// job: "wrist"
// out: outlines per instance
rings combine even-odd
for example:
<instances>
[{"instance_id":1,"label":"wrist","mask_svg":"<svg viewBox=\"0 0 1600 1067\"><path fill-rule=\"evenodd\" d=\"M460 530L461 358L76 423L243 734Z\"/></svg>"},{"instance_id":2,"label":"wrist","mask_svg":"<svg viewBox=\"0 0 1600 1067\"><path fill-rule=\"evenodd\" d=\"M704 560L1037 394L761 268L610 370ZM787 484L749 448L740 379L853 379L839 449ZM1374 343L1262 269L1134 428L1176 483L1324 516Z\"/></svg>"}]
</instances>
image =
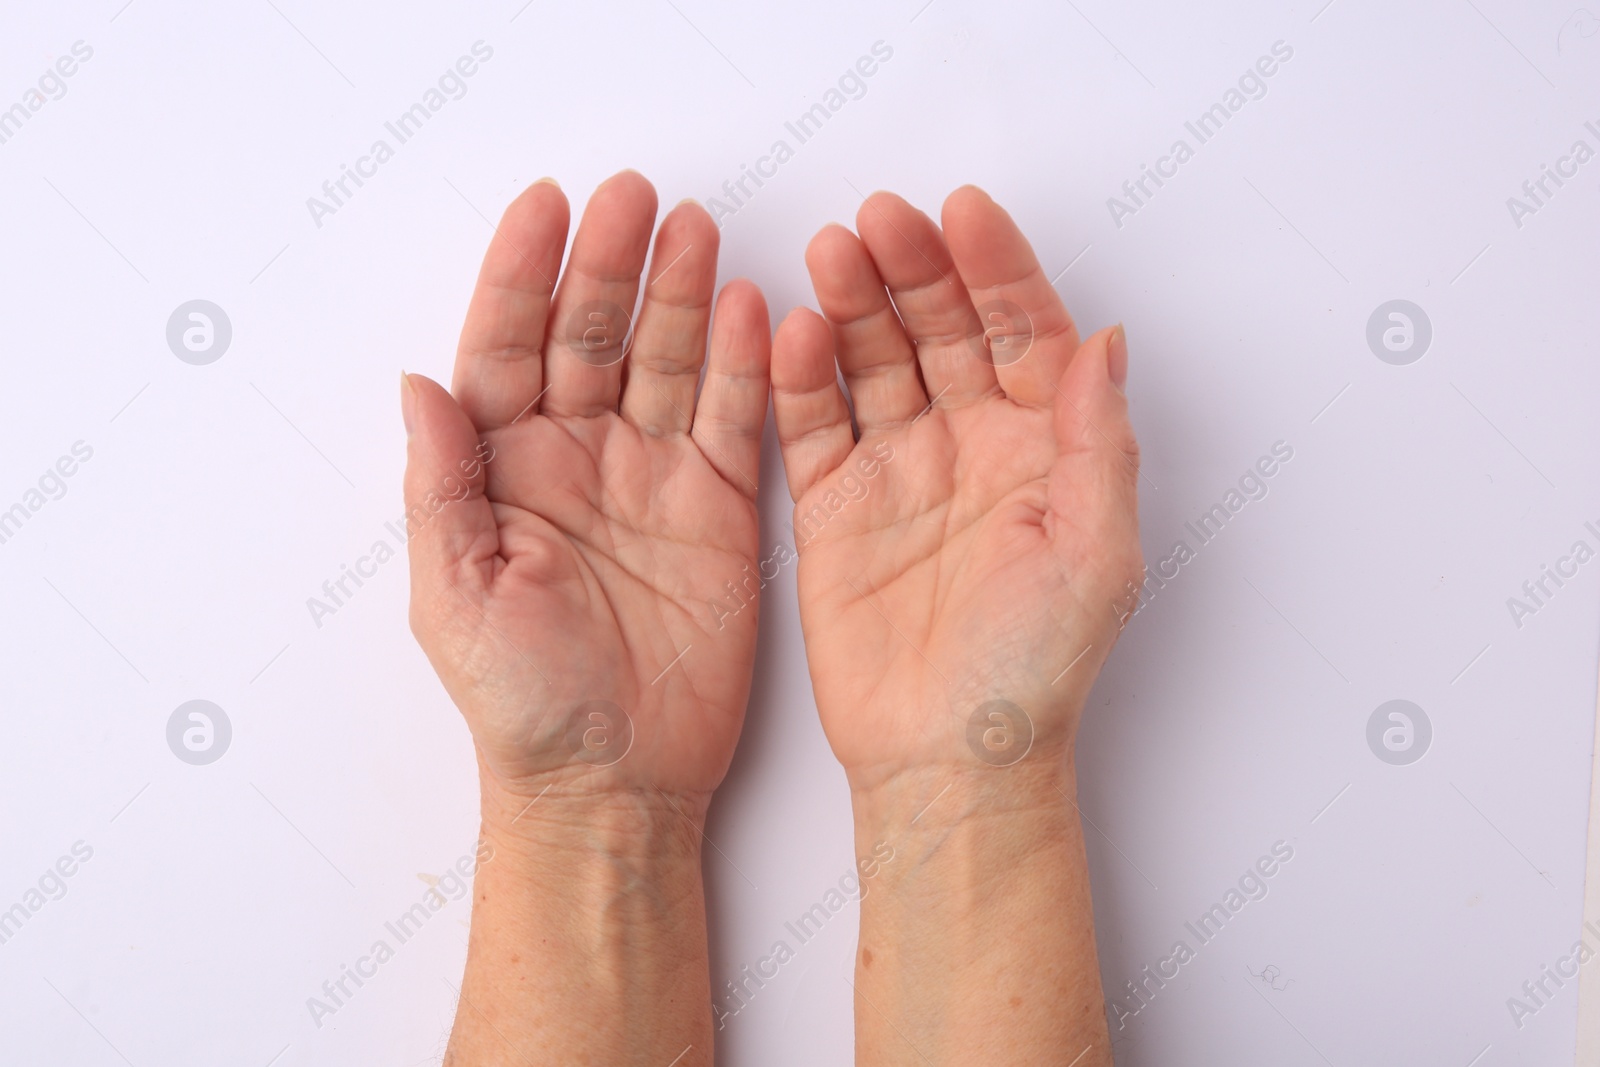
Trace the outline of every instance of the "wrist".
<instances>
[{"instance_id":1,"label":"wrist","mask_svg":"<svg viewBox=\"0 0 1600 1067\"><path fill-rule=\"evenodd\" d=\"M930 693L886 706L819 707L833 750L844 766L853 793L893 793L896 783L943 775L945 781L969 782L973 787L1023 791L1053 776L1069 781L1081 704L1053 704L1038 700L952 697L944 693ZM864 720L877 724L868 729Z\"/></svg>"},{"instance_id":2,"label":"wrist","mask_svg":"<svg viewBox=\"0 0 1600 1067\"><path fill-rule=\"evenodd\" d=\"M480 800L483 837L501 856L546 862L576 855L604 856L689 865L698 870L702 837L709 796L671 794L650 786L591 790L569 780L505 784L485 769L480 778Z\"/></svg>"},{"instance_id":3,"label":"wrist","mask_svg":"<svg viewBox=\"0 0 1600 1067\"><path fill-rule=\"evenodd\" d=\"M891 771L847 772L851 788L852 808L858 835L883 835L897 830L906 833L970 820L1060 814L1076 803L1076 773L1069 752L998 768L983 765L931 764Z\"/></svg>"},{"instance_id":4,"label":"wrist","mask_svg":"<svg viewBox=\"0 0 1600 1067\"><path fill-rule=\"evenodd\" d=\"M702 968L705 915L701 843L703 814L688 810L680 801L655 791L560 795L557 787L528 799L487 786L484 790L479 872L475 888L474 929L481 924L509 945L563 944L564 952L593 959L627 960L627 967L660 975L683 972L698 983L695 971Z\"/></svg>"},{"instance_id":5,"label":"wrist","mask_svg":"<svg viewBox=\"0 0 1600 1067\"><path fill-rule=\"evenodd\" d=\"M483 821L467 965L449 1063L511 1063L507 1050L559 1047L564 1036L587 1062L644 1063L640 1049L671 1049L648 1059L663 1064L680 1054L679 1067L710 1063L710 995L701 850L704 805L652 789L583 790L559 779L530 790L513 788L485 774L482 784Z\"/></svg>"},{"instance_id":6,"label":"wrist","mask_svg":"<svg viewBox=\"0 0 1600 1067\"><path fill-rule=\"evenodd\" d=\"M866 1062L914 1062L902 1053L906 1046L939 1050L939 1063L1109 1063L1092 922L1092 907L1070 751L1055 759L1031 758L1006 767L929 765L856 782L852 794L858 856L883 841L893 862L882 863L861 902L861 929L856 965L858 1058Z\"/></svg>"}]
</instances>

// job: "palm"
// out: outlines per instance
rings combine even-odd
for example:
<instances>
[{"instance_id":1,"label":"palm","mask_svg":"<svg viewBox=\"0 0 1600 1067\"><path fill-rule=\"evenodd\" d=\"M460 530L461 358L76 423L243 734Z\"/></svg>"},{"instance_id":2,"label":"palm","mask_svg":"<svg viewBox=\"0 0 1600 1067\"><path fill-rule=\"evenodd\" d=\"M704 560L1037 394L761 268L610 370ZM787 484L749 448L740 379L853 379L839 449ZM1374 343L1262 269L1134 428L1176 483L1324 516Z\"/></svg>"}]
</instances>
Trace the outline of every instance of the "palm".
<instances>
[{"instance_id":1,"label":"palm","mask_svg":"<svg viewBox=\"0 0 1600 1067\"><path fill-rule=\"evenodd\" d=\"M512 207L488 259L463 339L456 380L459 407L433 383L416 379L420 404L434 421L408 472L408 499L421 496L430 476L418 454L459 455L479 437L489 458L470 498L446 509L453 523L413 552L413 628L471 728L482 761L496 778L511 783L581 782L587 788L651 788L682 795L708 793L726 772L750 685L756 610L717 611L711 600L754 564L757 545L754 481L765 398L765 310L754 287L733 284L723 294L704 391L694 396L715 272L716 231L702 210L680 207L663 225L655 256L683 254L648 287L629 353L630 375L625 393L616 360L595 360L563 330L565 306L592 306L596 279L639 273L655 200L642 179L626 173L602 186L577 238L567 276L547 313L540 305L539 247L559 193L535 188ZM489 355L533 349L519 381L506 382L519 363ZM539 345L504 344L507 329L538 333ZM615 305L632 304L633 292L605 292ZM506 235L516 226L531 255ZM560 263L560 245L544 257Z\"/></svg>"},{"instance_id":2,"label":"palm","mask_svg":"<svg viewBox=\"0 0 1600 1067\"><path fill-rule=\"evenodd\" d=\"M719 476L690 439L654 440L609 412L596 419L560 420L540 416L504 430L494 441L500 470L489 479L504 564L493 578L483 610L484 626L472 628L461 662L495 664L485 684L461 678L480 725L479 744L509 777L550 769L573 754L562 747L569 712L591 701L606 701L626 710L634 726L633 749L618 769L672 791L699 787L720 777L719 758L730 748L742 716L755 634L755 612L719 613L710 608L708 591L717 591L755 561L757 525L753 503ZM583 719L592 757L604 764L607 755L593 746L630 743L624 731L610 738Z\"/></svg>"},{"instance_id":3,"label":"palm","mask_svg":"<svg viewBox=\"0 0 1600 1067\"><path fill-rule=\"evenodd\" d=\"M1114 640L1138 548L1132 536L1132 461L1108 443L1096 421L1118 434L1127 424L1095 399L1090 360L1100 360L1099 381L1104 382L1104 352L1091 350L1078 362L1076 332L1069 325L1046 338L1050 308L1033 311L1037 368L999 367L1006 389L990 388L971 363L995 381L996 371L972 359L964 382L924 344L908 345L903 333L930 324L932 309L898 300L897 317L878 332L840 330L838 323L862 320L868 255L891 289L945 290L938 276L895 278L900 269L935 271L943 247L900 200L880 195L862 211L864 244L845 231L824 231L812 248L811 269L848 382L856 365L875 368L875 382L856 374L856 414L862 425L859 442L839 438L830 456L796 456L803 487L796 504L801 609L817 701L831 742L845 767L858 772L972 758L960 739L986 702L1002 700L1025 711L1032 733L1044 742L1069 739L1089 681ZM775 383L781 400L787 376L804 371L803 360L826 366L803 321L780 330ZM918 378L907 372L903 401L881 382L914 352L923 359ZM981 251L958 265L969 289L986 268ZM884 234L874 234L875 212L902 215ZM974 321L970 294L951 286L940 298L961 301ZM867 487L854 501L840 483L852 476ZM863 457L893 455L866 479ZM958 403L929 402L943 387L945 399L964 389ZM1006 264L1003 277L1023 278L1028 272ZM903 256L919 233L928 246ZM828 507L830 493L849 501L835 511ZM1022 371L1037 371L1041 380L1016 380ZM786 409L779 403L780 436L785 434ZM1083 404L1066 399L1076 387ZM874 419L881 406L894 416Z\"/></svg>"}]
</instances>

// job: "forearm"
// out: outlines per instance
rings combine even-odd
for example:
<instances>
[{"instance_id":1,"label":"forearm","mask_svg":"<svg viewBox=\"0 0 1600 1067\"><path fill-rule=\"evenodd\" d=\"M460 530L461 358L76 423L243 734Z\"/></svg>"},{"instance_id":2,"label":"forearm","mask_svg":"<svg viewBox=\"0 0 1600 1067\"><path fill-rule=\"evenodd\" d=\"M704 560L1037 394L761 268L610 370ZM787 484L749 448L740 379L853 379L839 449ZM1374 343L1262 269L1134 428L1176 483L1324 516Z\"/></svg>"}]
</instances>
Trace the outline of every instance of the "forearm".
<instances>
[{"instance_id":1,"label":"forearm","mask_svg":"<svg viewBox=\"0 0 1600 1067\"><path fill-rule=\"evenodd\" d=\"M894 846L894 861L883 866L862 902L855 999L857 1063L865 1067L986 1067L991 1064L1105 1067L1111 1063L1095 945L1089 883L1070 758L1041 765L1028 762L1007 768L929 769L853 790L858 856L883 840Z\"/></svg>"},{"instance_id":2,"label":"forearm","mask_svg":"<svg viewBox=\"0 0 1600 1067\"><path fill-rule=\"evenodd\" d=\"M484 788L484 835L493 855L477 872L467 965L445 1067L481 1067L538 1063L589 1063L651 1067L708 1067L712 1062L712 1028L700 846L704 807L653 791L603 798L561 799L556 788L533 802Z\"/></svg>"}]
</instances>

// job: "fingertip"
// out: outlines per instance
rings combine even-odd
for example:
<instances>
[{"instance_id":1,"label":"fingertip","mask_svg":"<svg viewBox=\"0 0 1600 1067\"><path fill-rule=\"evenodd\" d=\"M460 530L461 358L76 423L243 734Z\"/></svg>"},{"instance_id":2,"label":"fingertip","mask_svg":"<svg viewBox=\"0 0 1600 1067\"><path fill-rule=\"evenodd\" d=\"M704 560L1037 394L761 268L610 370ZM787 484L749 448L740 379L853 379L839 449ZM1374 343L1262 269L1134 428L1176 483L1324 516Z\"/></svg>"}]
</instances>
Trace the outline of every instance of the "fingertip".
<instances>
[{"instance_id":1,"label":"fingertip","mask_svg":"<svg viewBox=\"0 0 1600 1067\"><path fill-rule=\"evenodd\" d=\"M457 429L457 423L465 424L473 433L470 422L454 398L437 382L422 374L402 372L402 396L403 410L407 418L408 438L416 438L432 443L438 436L441 428Z\"/></svg>"},{"instance_id":2,"label":"fingertip","mask_svg":"<svg viewBox=\"0 0 1600 1067\"><path fill-rule=\"evenodd\" d=\"M985 191L974 185L966 185L952 192L943 205L941 222L952 251L958 259L987 242L1003 247L1012 244L1020 232L1010 214ZM999 243L993 240L996 236L1003 238Z\"/></svg>"},{"instance_id":3,"label":"fingertip","mask_svg":"<svg viewBox=\"0 0 1600 1067\"><path fill-rule=\"evenodd\" d=\"M673 313L691 309L702 315L709 308L716 282L716 270L721 234L707 212L694 201L685 200L674 206L662 220L656 231L651 257L644 274L646 305L642 315L650 314L652 300L659 301L659 310L666 312L666 322L671 322ZM645 348L681 347L681 339L675 334L651 336L651 331L642 323L636 342L649 341ZM704 341L704 322L699 327L701 348Z\"/></svg>"},{"instance_id":4,"label":"fingertip","mask_svg":"<svg viewBox=\"0 0 1600 1067\"><path fill-rule=\"evenodd\" d=\"M735 277L724 284L719 295L719 304L731 299L736 307L749 307L758 311L764 319L767 315L767 307L764 294L758 285L750 279L743 277Z\"/></svg>"},{"instance_id":5,"label":"fingertip","mask_svg":"<svg viewBox=\"0 0 1600 1067\"><path fill-rule=\"evenodd\" d=\"M421 374L403 374L403 394L409 394L410 424L407 440L407 465L404 488L407 501L412 501L436 485L452 471L460 458L471 455L478 444L479 436L477 429L458 403L440 384Z\"/></svg>"},{"instance_id":6,"label":"fingertip","mask_svg":"<svg viewBox=\"0 0 1600 1067\"><path fill-rule=\"evenodd\" d=\"M745 278L734 278L724 285L718 296L713 323L713 335L733 344L728 346L731 350L750 354L764 363L769 359L772 339L770 321L764 294L755 283Z\"/></svg>"},{"instance_id":7,"label":"fingertip","mask_svg":"<svg viewBox=\"0 0 1600 1067\"><path fill-rule=\"evenodd\" d=\"M1071 391L1093 390L1100 385L1111 381L1110 366L1112 341L1119 328L1114 324L1097 331L1081 342L1061 373L1061 386Z\"/></svg>"},{"instance_id":8,"label":"fingertip","mask_svg":"<svg viewBox=\"0 0 1600 1067\"><path fill-rule=\"evenodd\" d=\"M542 202L548 204L567 204L567 198L564 191L554 178L542 178L526 187L513 201L513 203Z\"/></svg>"},{"instance_id":9,"label":"fingertip","mask_svg":"<svg viewBox=\"0 0 1600 1067\"><path fill-rule=\"evenodd\" d=\"M439 393L449 397L448 391L436 381L423 374L414 372L402 372L402 377L406 386L419 395L425 393Z\"/></svg>"},{"instance_id":10,"label":"fingertip","mask_svg":"<svg viewBox=\"0 0 1600 1067\"><path fill-rule=\"evenodd\" d=\"M646 193L653 198L657 195L653 184L639 171L631 167L621 169L606 179L601 183L600 188L611 188L638 193Z\"/></svg>"},{"instance_id":11,"label":"fingertip","mask_svg":"<svg viewBox=\"0 0 1600 1067\"><path fill-rule=\"evenodd\" d=\"M560 267L560 258L571 223L570 205L564 192L551 181L541 181L525 189L507 205L491 239L480 274L480 283L486 279L499 288L516 288L547 295L554 287L554 278Z\"/></svg>"},{"instance_id":12,"label":"fingertip","mask_svg":"<svg viewBox=\"0 0 1600 1067\"><path fill-rule=\"evenodd\" d=\"M714 248L720 241L720 232L710 214L701 203L693 198L685 198L674 205L662 221L658 238L667 233L670 228L675 231L680 230L696 244L709 244Z\"/></svg>"},{"instance_id":13,"label":"fingertip","mask_svg":"<svg viewBox=\"0 0 1600 1067\"><path fill-rule=\"evenodd\" d=\"M831 333L826 319L813 309L798 305L790 311L779 324L775 336L774 344L799 353L823 345L831 346Z\"/></svg>"},{"instance_id":14,"label":"fingertip","mask_svg":"<svg viewBox=\"0 0 1600 1067\"><path fill-rule=\"evenodd\" d=\"M1039 266L1036 252L1011 215L1001 206L975 187L965 187L972 191L966 196L960 189L945 203L944 228L947 241L962 278L971 290L988 290L1004 287L1016 288L1019 279L1026 280ZM1013 297L1031 312L1059 302L1057 295L1045 285L1031 300Z\"/></svg>"},{"instance_id":15,"label":"fingertip","mask_svg":"<svg viewBox=\"0 0 1600 1067\"><path fill-rule=\"evenodd\" d=\"M829 223L816 233L807 245L804 258L814 283L820 278L833 278L847 275L854 270L858 259L863 255L861 242L856 233L839 223Z\"/></svg>"},{"instance_id":16,"label":"fingertip","mask_svg":"<svg viewBox=\"0 0 1600 1067\"><path fill-rule=\"evenodd\" d=\"M653 222L658 208L657 193L652 183L636 170L625 169L602 181L591 196L585 211L586 223L592 215L597 221L608 222L615 218L629 224L620 227L620 231L629 232L642 221L646 223Z\"/></svg>"},{"instance_id":17,"label":"fingertip","mask_svg":"<svg viewBox=\"0 0 1600 1067\"><path fill-rule=\"evenodd\" d=\"M401 391L401 404L402 418L408 440L414 431L415 419L415 388L411 383L408 375L402 368L400 385Z\"/></svg>"},{"instance_id":18,"label":"fingertip","mask_svg":"<svg viewBox=\"0 0 1600 1067\"><path fill-rule=\"evenodd\" d=\"M402 485L409 527L415 515L421 519L407 542L413 580L413 602L438 576L470 558L481 559L494 553L497 535L491 506L484 494L487 462L476 427L457 402L441 385L422 374L405 374L403 387L412 393L415 428L407 443L407 462Z\"/></svg>"},{"instance_id":19,"label":"fingertip","mask_svg":"<svg viewBox=\"0 0 1600 1067\"><path fill-rule=\"evenodd\" d=\"M761 438L770 396L770 364L772 339L765 300L758 286L747 279L737 277L723 286L718 298L713 326L707 374L700 395L692 430L695 439L712 447L701 452L733 487L754 500L759 480Z\"/></svg>"},{"instance_id":20,"label":"fingertip","mask_svg":"<svg viewBox=\"0 0 1600 1067\"><path fill-rule=\"evenodd\" d=\"M1134 447L1126 395L1117 381L1115 362L1119 358L1123 361L1122 374L1126 374L1125 334L1119 323L1098 331L1083 341L1068 362L1058 384L1055 406L1061 432L1082 433L1085 423L1096 430L1084 438L1098 437L1100 441L1114 440L1125 452ZM1121 343L1124 348L1120 358L1114 349Z\"/></svg>"},{"instance_id":21,"label":"fingertip","mask_svg":"<svg viewBox=\"0 0 1600 1067\"><path fill-rule=\"evenodd\" d=\"M826 328L826 320L815 309L802 305L797 305L786 315L782 323L787 324L793 322L796 328L803 328L804 323L814 323L821 327Z\"/></svg>"},{"instance_id":22,"label":"fingertip","mask_svg":"<svg viewBox=\"0 0 1600 1067\"><path fill-rule=\"evenodd\" d=\"M570 204L564 192L553 179L543 178L524 189L507 207L504 213L501 229L521 228L534 220L560 218L563 231L570 220Z\"/></svg>"},{"instance_id":23,"label":"fingertip","mask_svg":"<svg viewBox=\"0 0 1600 1067\"><path fill-rule=\"evenodd\" d=\"M772 377L774 389L792 392L803 392L817 388L826 380L832 380L836 374L831 330L826 319L812 309L799 306L790 312L779 325L773 340Z\"/></svg>"},{"instance_id":24,"label":"fingertip","mask_svg":"<svg viewBox=\"0 0 1600 1067\"><path fill-rule=\"evenodd\" d=\"M897 213L916 210L905 199L890 191L878 190L866 196L856 214L856 222L857 232L865 236L867 230L877 225L881 225L886 217L891 217Z\"/></svg>"},{"instance_id":25,"label":"fingertip","mask_svg":"<svg viewBox=\"0 0 1600 1067\"><path fill-rule=\"evenodd\" d=\"M1121 323L1097 331L1080 345L1070 361L1061 382L1053 422L1059 451L1058 464L1067 475L1061 484L1058 506L1068 506L1067 501L1081 499L1084 486L1101 486L1119 506L1107 516L1112 521L1106 540L1113 544L1132 537L1136 552L1137 538L1131 533L1136 519L1141 449L1131 420L1128 399L1114 379L1115 347L1125 343ZM1057 497L1058 489L1053 483L1052 495Z\"/></svg>"},{"instance_id":26,"label":"fingertip","mask_svg":"<svg viewBox=\"0 0 1600 1067\"><path fill-rule=\"evenodd\" d=\"M948 223L952 218L964 218L993 204L993 200L985 190L973 184L964 184L951 192L946 198L942 206L941 213L942 219Z\"/></svg>"},{"instance_id":27,"label":"fingertip","mask_svg":"<svg viewBox=\"0 0 1600 1067\"><path fill-rule=\"evenodd\" d=\"M790 495L796 500L826 471L834 469L855 445L849 410L838 384L838 371L831 330L827 320L810 308L796 307L785 316L774 337L771 371L772 404Z\"/></svg>"},{"instance_id":28,"label":"fingertip","mask_svg":"<svg viewBox=\"0 0 1600 1067\"><path fill-rule=\"evenodd\" d=\"M933 227L932 218L900 195L887 191L877 191L864 200L857 214L856 225L863 241L870 246L886 236L898 236L912 242L915 231Z\"/></svg>"},{"instance_id":29,"label":"fingertip","mask_svg":"<svg viewBox=\"0 0 1600 1067\"><path fill-rule=\"evenodd\" d=\"M987 203L991 204L996 203L989 193L981 187L973 183L964 183L952 191L947 197L945 202L947 206L954 205L958 206Z\"/></svg>"},{"instance_id":30,"label":"fingertip","mask_svg":"<svg viewBox=\"0 0 1600 1067\"><path fill-rule=\"evenodd\" d=\"M1125 395L1128 370L1128 353L1125 329L1123 323L1118 323L1112 330L1106 343L1107 359L1107 371L1109 379L1118 392Z\"/></svg>"}]
</instances>

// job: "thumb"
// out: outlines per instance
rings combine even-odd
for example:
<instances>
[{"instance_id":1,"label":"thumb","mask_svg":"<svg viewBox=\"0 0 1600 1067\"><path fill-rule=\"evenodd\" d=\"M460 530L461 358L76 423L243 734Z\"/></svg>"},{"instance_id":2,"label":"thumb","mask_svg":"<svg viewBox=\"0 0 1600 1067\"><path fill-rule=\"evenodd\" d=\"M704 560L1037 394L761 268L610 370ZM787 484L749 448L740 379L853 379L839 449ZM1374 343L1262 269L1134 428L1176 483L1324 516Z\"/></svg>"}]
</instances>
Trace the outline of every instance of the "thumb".
<instances>
[{"instance_id":1,"label":"thumb","mask_svg":"<svg viewBox=\"0 0 1600 1067\"><path fill-rule=\"evenodd\" d=\"M498 552L498 530L490 504L485 496L486 466L493 458L493 447L480 439L476 429L454 398L439 384L423 376L402 374L401 392L402 412L407 429L407 463L403 485L406 510L402 521L409 551L414 609L419 598L457 595L448 588L466 581L477 587L488 577L471 573Z\"/></svg>"},{"instance_id":2,"label":"thumb","mask_svg":"<svg viewBox=\"0 0 1600 1067\"><path fill-rule=\"evenodd\" d=\"M1049 507L1062 526L1088 541L1081 543L1110 584L1109 595L1117 595L1128 580L1138 581L1142 573L1137 528L1137 494L1139 475L1139 450L1128 414L1128 402L1122 388L1127 368L1126 338L1121 324L1096 333L1079 346L1058 383L1053 422L1059 452L1049 478Z\"/></svg>"}]
</instances>

